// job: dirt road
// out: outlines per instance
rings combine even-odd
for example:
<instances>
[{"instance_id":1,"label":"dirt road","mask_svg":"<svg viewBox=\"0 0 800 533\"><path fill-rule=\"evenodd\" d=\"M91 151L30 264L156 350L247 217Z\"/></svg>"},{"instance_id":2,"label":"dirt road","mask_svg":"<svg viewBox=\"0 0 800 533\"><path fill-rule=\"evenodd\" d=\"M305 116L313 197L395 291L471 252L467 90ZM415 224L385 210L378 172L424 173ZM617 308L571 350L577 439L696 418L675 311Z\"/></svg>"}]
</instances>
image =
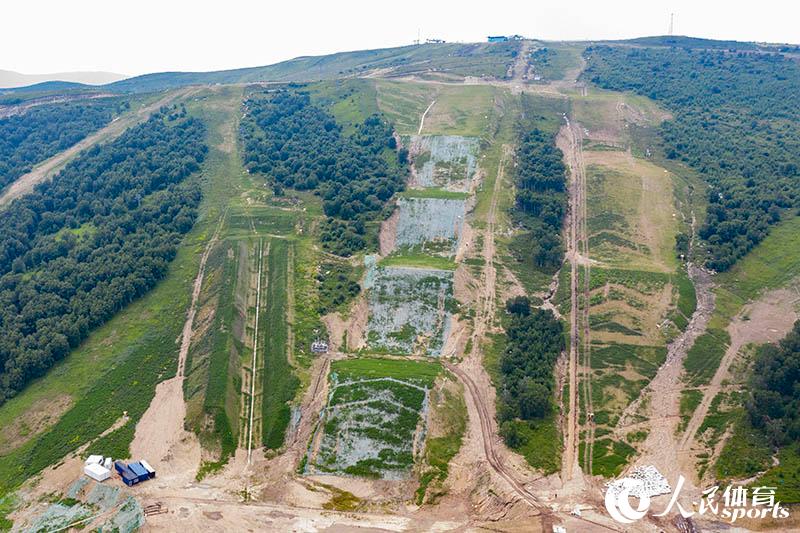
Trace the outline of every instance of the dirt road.
<instances>
[{"instance_id":1,"label":"dirt road","mask_svg":"<svg viewBox=\"0 0 800 533\"><path fill-rule=\"evenodd\" d=\"M579 441L578 407L578 386L583 387L584 413L592 413L589 350L588 301L589 279L588 242L586 220L586 187L585 170L583 162L581 132L580 127L565 116L565 123L557 137L557 144L564 154L570 174L569 197L569 212L567 234L567 258L570 270L570 343L567 367L569 387L569 409L566 421L564 454L562 464L562 483L573 479L578 463L577 453ZM591 468L593 433L593 424L587 420L584 466L590 474ZM584 269L583 284L579 283L579 267Z\"/></svg>"},{"instance_id":2,"label":"dirt road","mask_svg":"<svg viewBox=\"0 0 800 533\"><path fill-rule=\"evenodd\" d=\"M481 429L481 435L485 456L493 470L503 478L520 498L533 507L538 508L544 507L531 492L526 489L522 481L517 479L514 472L504 466L504 463L498 456L495 444L496 438L492 425L493 416L487 407L477 386L468 374L455 365L445 363L445 367L456 375L461 382L465 385L478 412Z\"/></svg>"},{"instance_id":3,"label":"dirt road","mask_svg":"<svg viewBox=\"0 0 800 533\"><path fill-rule=\"evenodd\" d=\"M41 163L30 172L20 177L5 189L0 197L0 210L15 199L31 192L36 185L50 178L68 162L80 152L101 142L113 140L129 128L148 119L150 115L161 107L189 94L197 88L171 91L158 100L135 111L129 112L118 117L106 126L76 144Z\"/></svg>"},{"instance_id":4,"label":"dirt road","mask_svg":"<svg viewBox=\"0 0 800 533\"><path fill-rule=\"evenodd\" d=\"M423 130L425 118L436 102L435 98L428 106L423 113L420 118L420 121L417 135L421 135Z\"/></svg>"},{"instance_id":5,"label":"dirt road","mask_svg":"<svg viewBox=\"0 0 800 533\"><path fill-rule=\"evenodd\" d=\"M489 406L487 399L495 395L486 391L491 385L483 367L480 349L484 335L492 329L496 310L496 268L494 263L495 249L495 233L497 202L500 191L504 183L506 165L512 154L511 147L504 145L495 180L489 210L487 216L483 250L484 268L479 290L480 296L473 333L473 348L460 365L445 363L446 367L463 383L477 414L477 420L470 418L470 424L476 424L480 427L473 433L480 436L484 453L492 469L503 479L523 501L536 508L543 508L534 495L526 489L524 484L499 456L498 451L500 440L497 435L494 420L494 406Z\"/></svg>"}]
</instances>

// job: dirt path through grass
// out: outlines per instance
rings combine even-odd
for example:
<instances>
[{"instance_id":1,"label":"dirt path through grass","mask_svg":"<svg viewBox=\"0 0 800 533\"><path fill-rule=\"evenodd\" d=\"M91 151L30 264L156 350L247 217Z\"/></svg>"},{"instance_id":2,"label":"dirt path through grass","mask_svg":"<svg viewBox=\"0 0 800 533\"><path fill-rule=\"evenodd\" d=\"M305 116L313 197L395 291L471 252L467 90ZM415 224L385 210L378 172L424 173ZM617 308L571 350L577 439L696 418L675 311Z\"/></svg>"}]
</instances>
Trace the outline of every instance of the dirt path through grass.
<instances>
[{"instance_id":1,"label":"dirt path through grass","mask_svg":"<svg viewBox=\"0 0 800 533\"><path fill-rule=\"evenodd\" d=\"M423 130L425 118L428 113L436 103L436 102L435 98L429 105L423 113L420 118L420 121L418 130L417 135L421 135Z\"/></svg>"}]
</instances>

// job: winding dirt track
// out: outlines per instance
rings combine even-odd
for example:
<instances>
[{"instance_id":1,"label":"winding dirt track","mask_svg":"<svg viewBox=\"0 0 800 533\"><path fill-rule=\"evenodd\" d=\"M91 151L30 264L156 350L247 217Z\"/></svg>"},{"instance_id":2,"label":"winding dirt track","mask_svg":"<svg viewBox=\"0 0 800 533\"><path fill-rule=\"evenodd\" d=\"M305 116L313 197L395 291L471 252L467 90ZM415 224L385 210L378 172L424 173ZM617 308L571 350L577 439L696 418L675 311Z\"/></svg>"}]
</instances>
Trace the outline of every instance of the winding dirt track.
<instances>
[{"instance_id":1,"label":"winding dirt track","mask_svg":"<svg viewBox=\"0 0 800 533\"><path fill-rule=\"evenodd\" d=\"M426 109L421 116L417 135L421 135L424 127L424 122L427 114L435 104L436 100L434 99L429 105Z\"/></svg>"},{"instance_id":2,"label":"winding dirt track","mask_svg":"<svg viewBox=\"0 0 800 533\"><path fill-rule=\"evenodd\" d=\"M506 469L501 460L498 458L494 444L494 437L491 422L491 416L475 383L466 373L456 366L449 363L444 363L445 367L458 377L466 386L474 402L479 414L484 452L490 465L514 490L525 502L538 509L545 508L534 495L526 489L522 482L518 481L510 470Z\"/></svg>"}]
</instances>

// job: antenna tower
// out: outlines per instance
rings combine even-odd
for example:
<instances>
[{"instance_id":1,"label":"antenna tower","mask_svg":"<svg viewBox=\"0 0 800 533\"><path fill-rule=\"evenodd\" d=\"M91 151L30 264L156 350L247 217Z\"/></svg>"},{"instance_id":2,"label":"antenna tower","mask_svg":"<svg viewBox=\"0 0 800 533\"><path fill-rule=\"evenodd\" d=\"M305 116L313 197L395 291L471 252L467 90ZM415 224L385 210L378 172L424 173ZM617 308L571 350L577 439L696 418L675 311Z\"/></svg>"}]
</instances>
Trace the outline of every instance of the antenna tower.
<instances>
[{"instance_id":1,"label":"antenna tower","mask_svg":"<svg viewBox=\"0 0 800 533\"><path fill-rule=\"evenodd\" d=\"M673 35L674 27L674 13L671 13L670 16L669 30L668 35L672 36Z\"/></svg>"}]
</instances>

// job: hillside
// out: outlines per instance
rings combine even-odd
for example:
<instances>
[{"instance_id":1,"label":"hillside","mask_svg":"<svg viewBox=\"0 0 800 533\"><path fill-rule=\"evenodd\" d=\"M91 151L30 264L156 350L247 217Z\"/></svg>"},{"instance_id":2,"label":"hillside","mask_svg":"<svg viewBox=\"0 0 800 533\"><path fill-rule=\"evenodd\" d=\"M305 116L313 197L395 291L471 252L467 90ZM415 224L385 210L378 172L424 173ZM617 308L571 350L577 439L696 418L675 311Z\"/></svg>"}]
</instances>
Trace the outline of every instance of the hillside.
<instances>
[{"instance_id":1,"label":"hillside","mask_svg":"<svg viewBox=\"0 0 800 533\"><path fill-rule=\"evenodd\" d=\"M345 52L320 56L300 57L272 65L212 72L168 72L139 76L109 84L105 88L115 91L130 92L145 92L198 84L225 84L263 82L300 82L355 77L378 73L383 76L420 75L443 79L487 75L501 77L505 75L505 68L512 62L519 43L428 44L372 50Z\"/></svg>"},{"instance_id":2,"label":"hillside","mask_svg":"<svg viewBox=\"0 0 800 533\"><path fill-rule=\"evenodd\" d=\"M513 40L507 42L430 44L297 58L272 65L224 71L154 73L95 87L50 81L4 94L0 115L0 315L0 529L31 530L205 530L546 531L698 531L718 529L722 516L654 516L669 504L667 494L653 495L649 515L622 527L605 506L607 483L643 466L654 467L672 488L682 475L681 502L699 501L706 486L774 483L785 505L798 502L798 338L800 309L799 68L791 54L771 54L778 46L678 36L656 36L598 43ZM98 481L84 473L84 461L95 453L128 463L144 459L159 475ZM763 526L792 531L800 519L775 520Z\"/></svg>"},{"instance_id":3,"label":"hillside","mask_svg":"<svg viewBox=\"0 0 800 533\"><path fill-rule=\"evenodd\" d=\"M64 82L91 85L102 85L120 81L128 76L116 73L95 71L86 71L66 72L47 74L24 74L17 72L6 70L0 70L0 92L4 89L22 87L49 82Z\"/></svg>"}]
</instances>

